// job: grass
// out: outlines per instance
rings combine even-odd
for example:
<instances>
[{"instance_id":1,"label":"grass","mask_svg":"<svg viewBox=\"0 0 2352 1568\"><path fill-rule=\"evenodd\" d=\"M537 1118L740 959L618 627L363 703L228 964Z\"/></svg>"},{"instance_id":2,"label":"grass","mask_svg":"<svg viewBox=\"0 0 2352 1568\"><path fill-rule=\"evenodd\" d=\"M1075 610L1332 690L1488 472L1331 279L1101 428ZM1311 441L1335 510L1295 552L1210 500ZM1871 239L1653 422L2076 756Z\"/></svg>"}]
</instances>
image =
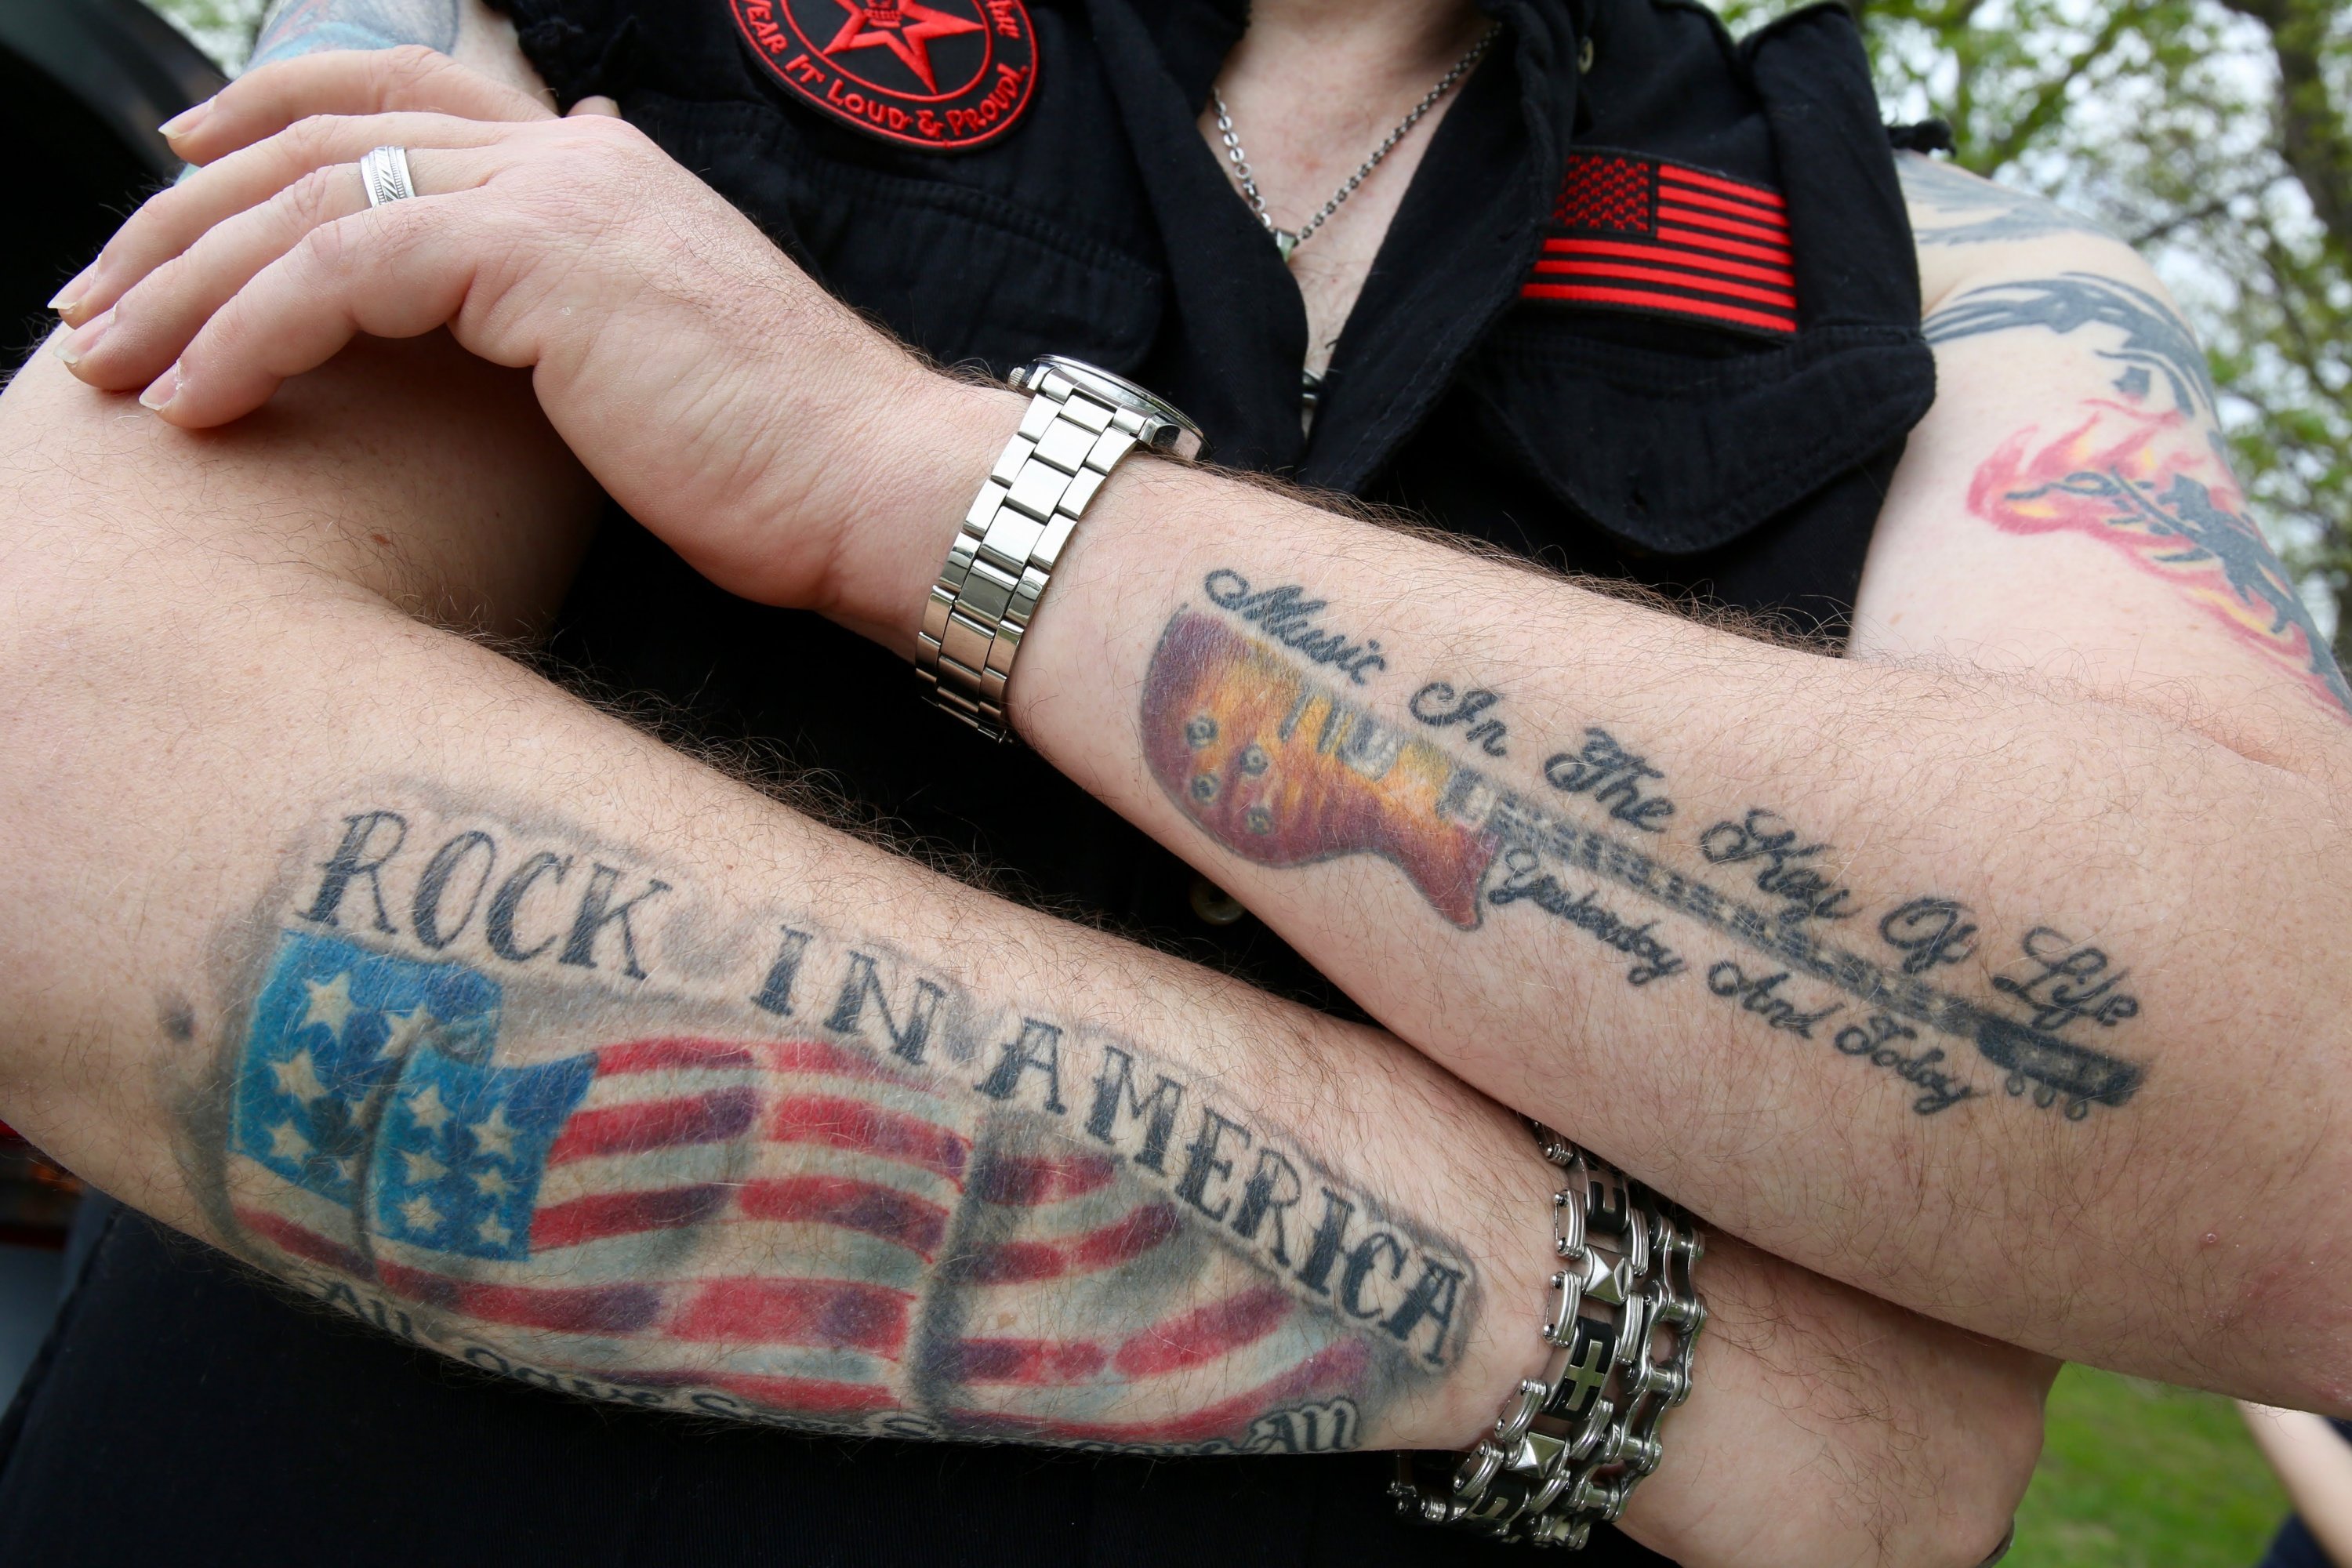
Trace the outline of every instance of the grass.
<instances>
[{"instance_id":1,"label":"grass","mask_svg":"<svg viewBox=\"0 0 2352 1568\"><path fill-rule=\"evenodd\" d=\"M2288 1508L2284 1493L2226 1400L2070 1365L2062 1373L2052 1394L2044 1454L2018 1517L2017 1543L2004 1568L2252 1568Z\"/></svg>"}]
</instances>

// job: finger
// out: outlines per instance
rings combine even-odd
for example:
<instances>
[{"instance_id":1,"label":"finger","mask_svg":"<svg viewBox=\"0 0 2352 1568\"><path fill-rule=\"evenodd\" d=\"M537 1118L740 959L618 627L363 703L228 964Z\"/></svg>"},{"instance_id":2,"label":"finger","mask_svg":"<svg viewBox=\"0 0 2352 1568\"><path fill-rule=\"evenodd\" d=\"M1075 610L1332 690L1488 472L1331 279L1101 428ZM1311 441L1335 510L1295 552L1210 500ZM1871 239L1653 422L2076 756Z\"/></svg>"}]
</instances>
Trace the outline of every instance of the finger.
<instances>
[{"instance_id":1,"label":"finger","mask_svg":"<svg viewBox=\"0 0 2352 1568\"><path fill-rule=\"evenodd\" d=\"M592 95L578 100L568 113L567 118L586 115L593 115L620 118L621 112L616 100L605 95Z\"/></svg>"},{"instance_id":2,"label":"finger","mask_svg":"<svg viewBox=\"0 0 2352 1568\"><path fill-rule=\"evenodd\" d=\"M253 147L242 149L149 199L110 240L96 261L68 286L52 305L68 323L79 325L110 308L142 279L231 216L260 205L316 170L355 162L374 146L465 147L491 144L513 133L510 125L436 114L400 113L361 117L320 116L308 119Z\"/></svg>"},{"instance_id":3,"label":"finger","mask_svg":"<svg viewBox=\"0 0 2352 1568\"><path fill-rule=\"evenodd\" d=\"M450 321L465 303L480 246L467 243L461 206L479 198L465 193L394 202L315 227L284 255L265 268L204 325L173 366L163 373L140 399L172 423L190 429L221 425L261 406L285 379L324 364L361 332L391 339L419 336Z\"/></svg>"},{"instance_id":4,"label":"finger","mask_svg":"<svg viewBox=\"0 0 2352 1568\"><path fill-rule=\"evenodd\" d=\"M514 122L554 118L552 109L538 96L457 64L448 57L415 45L385 49L328 51L278 61L253 68L214 98L166 123L163 131L177 156L201 165L278 132L303 119L322 114L357 116L404 111L434 112L474 120Z\"/></svg>"},{"instance_id":5,"label":"finger","mask_svg":"<svg viewBox=\"0 0 2352 1568\"><path fill-rule=\"evenodd\" d=\"M290 252L314 230L369 209L360 171L355 163L338 163L307 173L265 203L222 221L183 254L161 266L127 292L87 338L79 333L60 351L74 374L87 384L113 391L145 387L177 359L205 324L265 268ZM421 194L470 191L499 167L494 151L478 150L424 150L410 154L411 176Z\"/></svg>"}]
</instances>

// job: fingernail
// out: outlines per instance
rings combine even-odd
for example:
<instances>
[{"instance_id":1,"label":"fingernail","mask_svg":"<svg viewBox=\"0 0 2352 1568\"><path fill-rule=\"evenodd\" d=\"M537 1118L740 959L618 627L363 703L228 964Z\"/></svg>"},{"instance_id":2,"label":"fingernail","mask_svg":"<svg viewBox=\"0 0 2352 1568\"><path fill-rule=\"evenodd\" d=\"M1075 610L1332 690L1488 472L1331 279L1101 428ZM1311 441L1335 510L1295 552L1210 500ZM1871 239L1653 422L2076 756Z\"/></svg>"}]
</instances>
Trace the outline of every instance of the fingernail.
<instances>
[{"instance_id":1,"label":"fingernail","mask_svg":"<svg viewBox=\"0 0 2352 1568\"><path fill-rule=\"evenodd\" d=\"M112 323L114 312L110 310L70 332L58 343L56 351L58 358L70 369L76 367L95 347Z\"/></svg>"},{"instance_id":2,"label":"fingernail","mask_svg":"<svg viewBox=\"0 0 2352 1568\"><path fill-rule=\"evenodd\" d=\"M59 290L46 308L59 314L70 314L78 309L80 298L87 292L96 268L95 262L79 273Z\"/></svg>"},{"instance_id":3,"label":"fingernail","mask_svg":"<svg viewBox=\"0 0 2352 1568\"><path fill-rule=\"evenodd\" d=\"M176 363L160 376L141 395L139 401L144 407L161 413L173 402L177 393L179 382L179 368Z\"/></svg>"},{"instance_id":4,"label":"fingernail","mask_svg":"<svg viewBox=\"0 0 2352 1568\"><path fill-rule=\"evenodd\" d=\"M169 141L183 137L194 131L206 116L211 107L211 100L197 104L167 121L159 129L160 133Z\"/></svg>"}]
</instances>

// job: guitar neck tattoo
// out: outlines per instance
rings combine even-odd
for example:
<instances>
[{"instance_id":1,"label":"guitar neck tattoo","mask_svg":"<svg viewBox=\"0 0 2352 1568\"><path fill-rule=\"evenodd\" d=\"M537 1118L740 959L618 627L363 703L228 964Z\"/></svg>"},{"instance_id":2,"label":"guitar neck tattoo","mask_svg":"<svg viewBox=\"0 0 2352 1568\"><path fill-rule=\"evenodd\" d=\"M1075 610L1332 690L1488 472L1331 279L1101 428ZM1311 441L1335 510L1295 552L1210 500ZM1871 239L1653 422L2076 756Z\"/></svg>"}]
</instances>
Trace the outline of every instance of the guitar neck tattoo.
<instances>
[{"instance_id":1,"label":"guitar neck tattoo","mask_svg":"<svg viewBox=\"0 0 2352 1568\"><path fill-rule=\"evenodd\" d=\"M1257 865L1284 868L1363 855L1391 861L1440 915L1465 933L1483 929L1489 910L1531 906L1611 951L1629 987L1671 989L1685 973L1774 1030L1825 1044L1901 1079L1916 1112L1934 1115L1986 1094L1971 1068L1990 1068L2003 1090L2077 1120L2127 1101L2144 1079L2140 1067L2063 1033L2095 972L2045 928L2036 932L2016 983L1979 1001L1934 984L1937 969L1972 957L1979 934L1965 905L1939 895L1909 900L1872 921L1885 953L1875 957L1840 923L1867 912L1858 895L1830 872L1835 852L1763 806L1713 823L1689 844L1668 831L1664 772L1598 727L1542 765L1543 796L1517 790L1450 753L1433 738L1381 720L1352 691L1319 678L1222 606L1244 600L1247 581L1229 568L1214 574L1208 607L1181 607L1163 630L1146 677L1140 720L1147 764L1171 801L1218 845ZM1499 727L1496 695L1479 687L1466 704L1458 681L1420 686L1406 711L1422 730L1452 736L1465 715ZM1754 897L1706 875L1715 869L1747 882ZM2075 965L2053 977L2048 958Z\"/></svg>"}]
</instances>

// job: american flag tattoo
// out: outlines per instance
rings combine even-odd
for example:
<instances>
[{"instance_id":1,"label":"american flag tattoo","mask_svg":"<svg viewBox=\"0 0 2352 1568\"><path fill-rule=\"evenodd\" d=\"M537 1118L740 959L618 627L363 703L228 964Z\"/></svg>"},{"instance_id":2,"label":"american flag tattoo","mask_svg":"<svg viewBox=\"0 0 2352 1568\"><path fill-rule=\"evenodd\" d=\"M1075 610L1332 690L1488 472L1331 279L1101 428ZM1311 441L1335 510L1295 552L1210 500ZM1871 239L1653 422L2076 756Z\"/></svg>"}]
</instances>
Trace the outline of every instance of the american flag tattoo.
<instances>
[{"instance_id":1,"label":"american flag tattoo","mask_svg":"<svg viewBox=\"0 0 2352 1568\"><path fill-rule=\"evenodd\" d=\"M814 1427L1200 1451L1350 1447L1365 1387L1410 1362L1433 1370L1453 1354L1466 1268L1430 1253L1314 1169L1113 1045L1081 1079L1052 1027L1026 1020L1016 1039L944 1077L922 1030L901 1024L870 954L850 954L838 1000L815 1011L854 1037L656 1033L543 1059L508 1059L503 987L479 966L390 952L336 930L283 931L249 1018L236 1076L226 1182L232 1213L252 1247L273 1260L359 1285L481 1364L526 1359L549 1376L617 1397Z\"/></svg>"}]
</instances>

